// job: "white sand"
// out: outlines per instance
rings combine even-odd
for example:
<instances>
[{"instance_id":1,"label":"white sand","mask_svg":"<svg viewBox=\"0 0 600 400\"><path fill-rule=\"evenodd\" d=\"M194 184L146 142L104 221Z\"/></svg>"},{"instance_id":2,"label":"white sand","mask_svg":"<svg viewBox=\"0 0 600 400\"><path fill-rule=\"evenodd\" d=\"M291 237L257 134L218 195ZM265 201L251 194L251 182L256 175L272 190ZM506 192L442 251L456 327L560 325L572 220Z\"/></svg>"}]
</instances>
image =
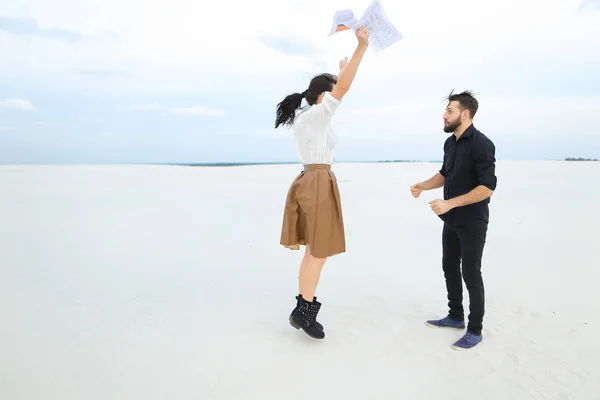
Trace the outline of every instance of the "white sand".
<instances>
[{"instance_id":1,"label":"white sand","mask_svg":"<svg viewBox=\"0 0 600 400\"><path fill-rule=\"evenodd\" d=\"M278 246L285 192L300 166L256 166L229 168L170 167L164 166L0 167L0 400L231 399L600 399L600 216L600 163L526 162L498 162L499 186L491 205L491 222L483 264L487 298L483 344L472 350L458 353L449 346L461 333L427 328L423 320L444 316L447 310L441 262L441 222L426 202L441 195L442 190L426 193L417 201L410 196L408 186L437 172L438 164L337 164L334 168L339 180L346 222L348 252L327 262L317 294L324 307L318 319L325 325L327 337L322 341L313 340L287 324L297 290L297 270L302 254Z\"/></svg>"}]
</instances>

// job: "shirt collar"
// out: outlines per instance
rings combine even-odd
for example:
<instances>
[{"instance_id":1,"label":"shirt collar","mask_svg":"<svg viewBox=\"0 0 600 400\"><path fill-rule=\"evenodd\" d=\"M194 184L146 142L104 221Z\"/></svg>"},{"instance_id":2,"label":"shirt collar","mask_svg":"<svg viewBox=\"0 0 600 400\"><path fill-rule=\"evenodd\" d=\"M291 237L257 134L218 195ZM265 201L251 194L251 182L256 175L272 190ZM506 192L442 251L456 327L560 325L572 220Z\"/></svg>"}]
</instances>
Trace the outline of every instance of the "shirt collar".
<instances>
[{"instance_id":1,"label":"shirt collar","mask_svg":"<svg viewBox=\"0 0 600 400\"><path fill-rule=\"evenodd\" d=\"M472 136L473 132L474 132L475 128L473 124L471 124L463 133L461 136L461 138L464 137L468 137Z\"/></svg>"},{"instance_id":2,"label":"shirt collar","mask_svg":"<svg viewBox=\"0 0 600 400\"><path fill-rule=\"evenodd\" d=\"M453 133L452 137L454 137L456 142L457 141L461 139L471 137L475 130L475 128L473 124L471 124L462 134L457 140L456 137Z\"/></svg>"}]
</instances>

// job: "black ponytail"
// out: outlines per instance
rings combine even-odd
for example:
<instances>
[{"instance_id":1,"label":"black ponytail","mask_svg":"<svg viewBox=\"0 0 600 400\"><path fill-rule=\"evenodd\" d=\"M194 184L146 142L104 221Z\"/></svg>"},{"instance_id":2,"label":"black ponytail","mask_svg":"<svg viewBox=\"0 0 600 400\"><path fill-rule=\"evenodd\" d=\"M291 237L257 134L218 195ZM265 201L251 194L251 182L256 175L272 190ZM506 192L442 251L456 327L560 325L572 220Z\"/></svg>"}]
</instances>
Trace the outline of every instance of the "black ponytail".
<instances>
[{"instance_id":1,"label":"black ponytail","mask_svg":"<svg viewBox=\"0 0 600 400\"><path fill-rule=\"evenodd\" d=\"M289 95L277 105L275 128L277 128L281 125L293 125L296 110L300 108L303 99L306 98L308 105L314 105L320 95L324 92L332 90L333 85L337 83L337 76L325 73L314 77L311 81L308 89L303 93L296 93Z\"/></svg>"},{"instance_id":2,"label":"black ponytail","mask_svg":"<svg viewBox=\"0 0 600 400\"><path fill-rule=\"evenodd\" d=\"M295 117L296 110L300 108L304 95L300 93L295 93L290 95L289 95L282 101L277 105L275 128L277 128L281 125L292 125Z\"/></svg>"}]
</instances>

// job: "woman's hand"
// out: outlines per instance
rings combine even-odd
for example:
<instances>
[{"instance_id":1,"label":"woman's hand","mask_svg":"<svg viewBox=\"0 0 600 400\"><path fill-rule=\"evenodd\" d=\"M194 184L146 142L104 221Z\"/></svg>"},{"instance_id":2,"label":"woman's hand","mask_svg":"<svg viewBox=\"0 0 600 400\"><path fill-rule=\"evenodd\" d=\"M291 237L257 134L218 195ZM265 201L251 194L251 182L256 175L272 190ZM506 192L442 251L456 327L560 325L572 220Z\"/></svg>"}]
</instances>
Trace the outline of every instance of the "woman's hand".
<instances>
[{"instance_id":1,"label":"woman's hand","mask_svg":"<svg viewBox=\"0 0 600 400\"><path fill-rule=\"evenodd\" d=\"M363 27L360 27L356 32L356 36L360 45L367 46L369 45L369 40L368 42L369 34L369 33L367 29Z\"/></svg>"},{"instance_id":2,"label":"woman's hand","mask_svg":"<svg viewBox=\"0 0 600 400\"><path fill-rule=\"evenodd\" d=\"M346 57L339 62L339 67L340 71L344 70L344 69L348 64L348 58Z\"/></svg>"}]
</instances>

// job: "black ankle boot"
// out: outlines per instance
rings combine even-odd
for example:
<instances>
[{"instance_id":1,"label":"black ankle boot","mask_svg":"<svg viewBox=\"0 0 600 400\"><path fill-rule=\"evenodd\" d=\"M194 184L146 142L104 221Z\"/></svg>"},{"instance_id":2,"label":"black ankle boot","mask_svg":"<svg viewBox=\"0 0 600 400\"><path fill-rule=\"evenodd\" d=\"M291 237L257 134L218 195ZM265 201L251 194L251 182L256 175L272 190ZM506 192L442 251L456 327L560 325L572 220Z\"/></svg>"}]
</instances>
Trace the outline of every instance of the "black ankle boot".
<instances>
[{"instance_id":1,"label":"black ankle boot","mask_svg":"<svg viewBox=\"0 0 600 400\"><path fill-rule=\"evenodd\" d=\"M296 297L297 302L296 309L293 311L297 311L300 306L300 300L302 299L302 295L300 294L297 296ZM320 324L315 318L315 324L320 330L324 330L324 328L322 324ZM317 301L317 297L313 297L313 302Z\"/></svg>"},{"instance_id":2,"label":"black ankle boot","mask_svg":"<svg viewBox=\"0 0 600 400\"><path fill-rule=\"evenodd\" d=\"M322 304L315 300L312 302L308 302L301 298L300 299L300 305L294 310L290 316L290 322L293 327L304 330L308 335L316 339L323 339L325 335L323 331L317 327L315 320Z\"/></svg>"}]
</instances>

